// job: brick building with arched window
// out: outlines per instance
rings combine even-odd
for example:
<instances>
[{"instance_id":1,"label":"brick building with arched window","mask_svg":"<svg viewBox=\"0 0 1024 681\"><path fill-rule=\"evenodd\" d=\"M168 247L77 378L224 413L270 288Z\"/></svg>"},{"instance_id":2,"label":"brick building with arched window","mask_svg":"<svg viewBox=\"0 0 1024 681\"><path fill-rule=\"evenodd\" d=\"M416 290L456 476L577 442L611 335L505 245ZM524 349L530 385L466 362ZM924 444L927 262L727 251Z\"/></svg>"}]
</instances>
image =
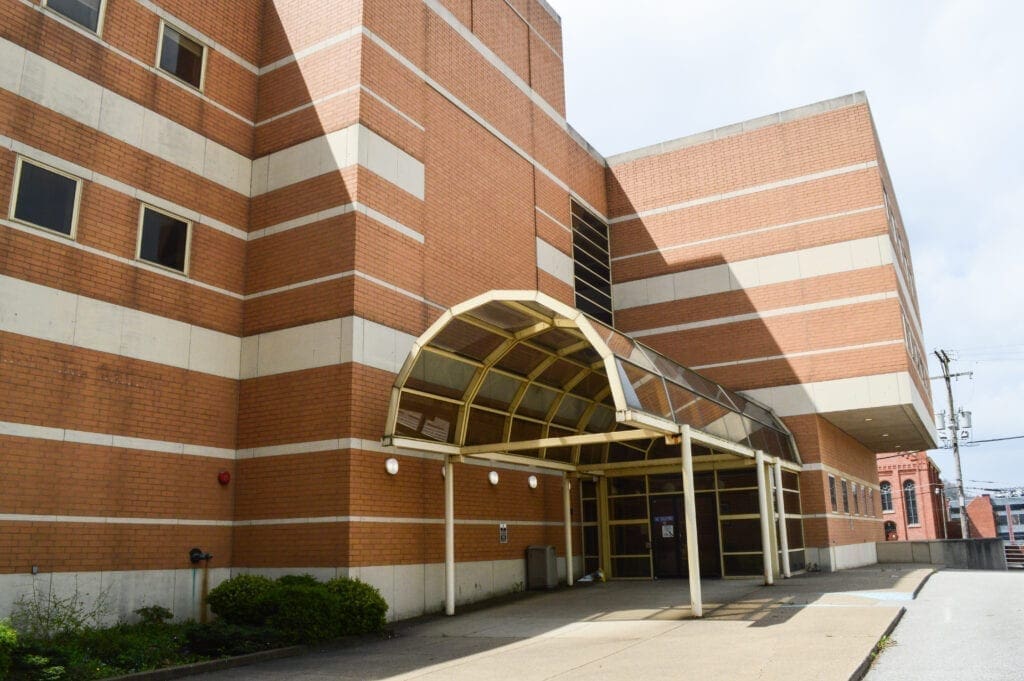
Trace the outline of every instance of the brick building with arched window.
<instances>
[{"instance_id":1,"label":"brick building with arched window","mask_svg":"<svg viewBox=\"0 0 1024 681\"><path fill-rule=\"evenodd\" d=\"M899 541L947 538L948 529L944 529L943 519L948 517L945 507L946 499L939 468L925 452L878 453L877 464L879 481L880 501L886 539Z\"/></svg>"}]
</instances>

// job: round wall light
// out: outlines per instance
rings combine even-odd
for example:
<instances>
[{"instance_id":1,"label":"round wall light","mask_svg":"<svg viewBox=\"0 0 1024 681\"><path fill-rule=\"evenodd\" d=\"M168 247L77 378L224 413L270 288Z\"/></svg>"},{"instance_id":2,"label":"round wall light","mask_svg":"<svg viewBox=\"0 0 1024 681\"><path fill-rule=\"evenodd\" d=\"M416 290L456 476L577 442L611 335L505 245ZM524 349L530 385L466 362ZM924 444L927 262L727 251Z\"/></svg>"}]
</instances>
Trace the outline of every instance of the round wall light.
<instances>
[{"instance_id":1,"label":"round wall light","mask_svg":"<svg viewBox=\"0 0 1024 681\"><path fill-rule=\"evenodd\" d=\"M227 485L231 479L231 475L229 471L225 470L219 472L217 477L219 484L223 485Z\"/></svg>"},{"instance_id":2,"label":"round wall light","mask_svg":"<svg viewBox=\"0 0 1024 681\"><path fill-rule=\"evenodd\" d=\"M488 479L491 485L497 485L499 481L499 476L497 472L492 470L488 474Z\"/></svg>"},{"instance_id":3,"label":"round wall light","mask_svg":"<svg viewBox=\"0 0 1024 681\"><path fill-rule=\"evenodd\" d=\"M399 469L399 464L396 458L388 458L385 463L385 467L388 474L392 475L396 475Z\"/></svg>"},{"instance_id":4,"label":"round wall light","mask_svg":"<svg viewBox=\"0 0 1024 681\"><path fill-rule=\"evenodd\" d=\"M534 475L530 475L528 478L528 484L531 489L536 489L538 485L538 478Z\"/></svg>"}]
</instances>

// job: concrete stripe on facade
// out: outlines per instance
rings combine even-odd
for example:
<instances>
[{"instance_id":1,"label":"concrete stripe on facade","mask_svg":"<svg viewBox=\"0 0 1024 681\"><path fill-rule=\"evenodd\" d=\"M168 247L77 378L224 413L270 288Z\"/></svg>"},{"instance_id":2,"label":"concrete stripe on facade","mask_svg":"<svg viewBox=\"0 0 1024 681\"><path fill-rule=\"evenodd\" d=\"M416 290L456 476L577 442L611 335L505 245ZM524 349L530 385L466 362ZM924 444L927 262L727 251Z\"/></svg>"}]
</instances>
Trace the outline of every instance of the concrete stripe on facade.
<instances>
[{"instance_id":1,"label":"concrete stripe on facade","mask_svg":"<svg viewBox=\"0 0 1024 681\"><path fill-rule=\"evenodd\" d=\"M734 239L742 239L750 236L782 230L813 223L853 216L874 211L884 210L884 205L876 205L863 208L818 216L770 226L763 227L710 237L693 241L674 244L668 244L656 249L652 249L613 257L613 262L654 255L660 255L678 250Z\"/></svg>"},{"instance_id":2,"label":"concrete stripe on facade","mask_svg":"<svg viewBox=\"0 0 1024 681\"><path fill-rule=\"evenodd\" d=\"M203 92L181 81L152 64L143 61L105 41L101 37L58 14L51 12L29 0L18 0L24 5L63 25L89 40L102 46L109 51L169 83L192 96L196 97L241 122L251 126L252 121L223 104L211 98ZM0 71L4 67L0 59Z\"/></svg>"},{"instance_id":3,"label":"concrete stripe on facade","mask_svg":"<svg viewBox=\"0 0 1024 681\"><path fill-rule=\"evenodd\" d=\"M564 224L559 220L554 217L540 207L535 205L536 212L539 213L545 217L551 222L559 227L564 230L571 235L572 233L571 228Z\"/></svg>"},{"instance_id":4,"label":"concrete stripe on facade","mask_svg":"<svg viewBox=\"0 0 1024 681\"><path fill-rule=\"evenodd\" d=\"M572 287L574 282L574 264L572 258L538 236L536 240L536 256L538 268Z\"/></svg>"},{"instance_id":5,"label":"concrete stripe on facade","mask_svg":"<svg viewBox=\"0 0 1024 681\"><path fill-rule=\"evenodd\" d=\"M780 417L785 417L809 414L861 410L882 407L915 404L924 424L931 423L931 418L908 372L903 371L890 373L746 390L742 393L769 407Z\"/></svg>"},{"instance_id":6,"label":"concrete stripe on facade","mask_svg":"<svg viewBox=\"0 0 1024 681\"><path fill-rule=\"evenodd\" d=\"M804 519L822 519L845 520L850 520L874 522L882 522L886 519L868 515L860 514L836 512L826 512L828 513L805 514L801 517ZM842 475L849 480L849 477L844 474Z\"/></svg>"},{"instance_id":7,"label":"concrete stripe on facade","mask_svg":"<svg viewBox=\"0 0 1024 681\"><path fill-rule=\"evenodd\" d=\"M411 335L359 317L349 316L260 334L242 339L240 378L246 379L354 362L392 373L399 371L415 340Z\"/></svg>"},{"instance_id":8,"label":"concrete stripe on facade","mask_svg":"<svg viewBox=\"0 0 1024 681\"><path fill-rule=\"evenodd\" d=\"M165 21L182 30L193 38L204 44L207 48L216 51L252 74L256 76L260 68L229 49L222 44L183 20L167 11L150 0L134 0L139 4Z\"/></svg>"},{"instance_id":9,"label":"concrete stripe on facade","mask_svg":"<svg viewBox=\"0 0 1024 681\"><path fill-rule=\"evenodd\" d=\"M236 450L183 443L122 436L106 433L98 433L20 423L0 421L0 435L33 439L37 439L154 452L223 459L236 459Z\"/></svg>"},{"instance_id":10,"label":"concrete stripe on facade","mask_svg":"<svg viewBox=\"0 0 1024 681\"><path fill-rule=\"evenodd\" d=\"M398 62L468 116L475 121L506 146L537 169L591 212L607 222L606 216L579 195L569 185L540 163L528 153L486 120L483 116L476 112L405 57L393 47L370 30L364 27L363 31L365 35Z\"/></svg>"},{"instance_id":11,"label":"concrete stripe on facade","mask_svg":"<svg viewBox=\"0 0 1024 681\"><path fill-rule=\"evenodd\" d=\"M361 34L363 30L363 26L358 24L333 35L259 68L257 73L262 76L305 58L325 49L335 46Z\"/></svg>"},{"instance_id":12,"label":"concrete stripe on facade","mask_svg":"<svg viewBox=\"0 0 1024 681\"><path fill-rule=\"evenodd\" d=\"M904 343L903 338L854 345L850 345L816 350L792 352L776 355L751 358L693 366L689 368L697 371L728 366L735 366L790 359L792 358L821 355L895 345L900 345Z\"/></svg>"},{"instance_id":13,"label":"concrete stripe on facade","mask_svg":"<svg viewBox=\"0 0 1024 681\"><path fill-rule=\"evenodd\" d=\"M816 462L812 463L804 463L802 467L803 471L823 471L837 478L844 478L866 488L879 490L879 484L876 482L871 483L857 477L852 476L846 472L822 463Z\"/></svg>"},{"instance_id":14,"label":"concrete stripe on facade","mask_svg":"<svg viewBox=\"0 0 1024 681\"><path fill-rule=\"evenodd\" d=\"M244 520L216 520L206 519L94 516L55 515L49 514L18 514L0 513L0 522L103 524L136 525L176 525L226 527L251 527L284 525L362 523L434 525L444 524L444 518L372 516L335 516L276 518ZM510 526L561 527L565 524L557 521L506 520L496 519L466 519L456 518L455 524L464 526L505 524ZM572 523L578 527L581 523Z\"/></svg>"},{"instance_id":15,"label":"concrete stripe on facade","mask_svg":"<svg viewBox=\"0 0 1024 681\"><path fill-rule=\"evenodd\" d=\"M610 156L608 160L609 165L616 166L652 156L661 156L672 152L759 129L819 115L827 112L867 103L865 92L861 91L846 95L802 106L705 131Z\"/></svg>"},{"instance_id":16,"label":"concrete stripe on facade","mask_svg":"<svg viewBox=\"0 0 1024 681\"><path fill-rule=\"evenodd\" d=\"M0 331L184 369L238 380L241 339L235 336L18 279L0 274ZM39 310L47 310L47 315L40 315Z\"/></svg>"},{"instance_id":17,"label":"concrete stripe on facade","mask_svg":"<svg viewBox=\"0 0 1024 681\"><path fill-rule=\"evenodd\" d=\"M630 331L629 335L635 338L640 338L689 330L756 320L802 313L898 298L898 294L894 292L883 292L806 304L710 319L649 329Z\"/></svg>"},{"instance_id":18,"label":"concrete stripe on facade","mask_svg":"<svg viewBox=\"0 0 1024 681\"><path fill-rule=\"evenodd\" d=\"M237 380L352 362L394 373L398 372L415 340L414 336L363 318L351 316L262 333L242 338L191 324L0 274L0 331ZM352 274L381 286L416 297L420 301L442 310L438 305L369 275L356 272ZM47 310L47 316L38 315L38 310Z\"/></svg>"},{"instance_id":19,"label":"concrete stripe on facade","mask_svg":"<svg viewBox=\"0 0 1024 681\"><path fill-rule=\"evenodd\" d=\"M757 287L893 264L893 251L888 235L870 237L753 258L621 283L613 285L612 293L615 309L619 310L699 297L736 290L749 290Z\"/></svg>"},{"instance_id":20,"label":"concrete stripe on facade","mask_svg":"<svg viewBox=\"0 0 1024 681\"><path fill-rule=\"evenodd\" d=\"M160 525L179 525L231 527L235 525L235 521L227 520L221 520L169 518L126 517L84 516L38 514L12 514L0 513L0 522L39 522L62 523L101 524Z\"/></svg>"},{"instance_id":21,"label":"concrete stripe on facade","mask_svg":"<svg viewBox=\"0 0 1024 681\"><path fill-rule=\"evenodd\" d=\"M711 195L641 211L637 213L616 217L609 220L610 225L657 215L661 215L696 206L703 205L747 195L810 182L817 180L861 171L877 167L877 161L869 161L810 174L762 184L722 193Z\"/></svg>"},{"instance_id":22,"label":"concrete stripe on facade","mask_svg":"<svg viewBox=\"0 0 1024 681\"><path fill-rule=\"evenodd\" d=\"M0 37L0 87L79 123L124 142L240 194L248 196L251 164L248 158L114 92Z\"/></svg>"},{"instance_id":23,"label":"concrete stripe on facade","mask_svg":"<svg viewBox=\"0 0 1024 681\"><path fill-rule=\"evenodd\" d=\"M227 290L190 277L169 269L150 264L145 261L121 257L102 250L73 241L64 236L57 233L25 225L8 220L0 218L0 225L36 237L44 239L109 260L131 267L144 270L151 273L171 278L187 284L196 286L239 301L243 299L242 294Z\"/></svg>"},{"instance_id":24,"label":"concrete stripe on facade","mask_svg":"<svg viewBox=\"0 0 1024 681\"><path fill-rule=\"evenodd\" d=\"M257 159L252 164L252 177L251 196L256 196L330 172L358 164L421 200L424 198L424 164L382 137L360 124L353 125L300 143Z\"/></svg>"},{"instance_id":25,"label":"concrete stripe on facade","mask_svg":"<svg viewBox=\"0 0 1024 681\"><path fill-rule=\"evenodd\" d=\"M242 228L230 225L198 211L173 202L122 182L86 167L74 163L4 135L0 135L0 148L6 148L15 153L46 164L86 181L93 182L129 197L175 214L193 222L211 228L238 239L246 240L247 234Z\"/></svg>"}]
</instances>

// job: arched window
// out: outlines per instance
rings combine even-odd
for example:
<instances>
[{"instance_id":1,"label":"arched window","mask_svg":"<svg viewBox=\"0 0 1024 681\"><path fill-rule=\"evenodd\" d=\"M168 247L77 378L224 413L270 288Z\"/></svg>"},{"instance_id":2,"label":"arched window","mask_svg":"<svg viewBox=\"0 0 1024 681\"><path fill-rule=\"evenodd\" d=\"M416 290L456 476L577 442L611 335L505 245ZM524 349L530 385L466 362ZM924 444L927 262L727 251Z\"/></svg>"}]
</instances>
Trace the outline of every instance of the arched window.
<instances>
[{"instance_id":1,"label":"arched window","mask_svg":"<svg viewBox=\"0 0 1024 681\"><path fill-rule=\"evenodd\" d=\"M885 536L887 541L894 541L898 540L898 535L896 523L892 521L886 521L884 524L884 528Z\"/></svg>"},{"instance_id":2,"label":"arched window","mask_svg":"<svg viewBox=\"0 0 1024 681\"><path fill-rule=\"evenodd\" d=\"M919 524L919 519L916 498L916 488L915 484L912 480L908 480L903 484L904 504L906 513L906 517L908 525Z\"/></svg>"},{"instance_id":3,"label":"arched window","mask_svg":"<svg viewBox=\"0 0 1024 681\"><path fill-rule=\"evenodd\" d=\"M892 487L891 483L887 481L883 481L880 485L880 493L881 505L883 512L889 511L890 513L893 509L892 502Z\"/></svg>"}]
</instances>

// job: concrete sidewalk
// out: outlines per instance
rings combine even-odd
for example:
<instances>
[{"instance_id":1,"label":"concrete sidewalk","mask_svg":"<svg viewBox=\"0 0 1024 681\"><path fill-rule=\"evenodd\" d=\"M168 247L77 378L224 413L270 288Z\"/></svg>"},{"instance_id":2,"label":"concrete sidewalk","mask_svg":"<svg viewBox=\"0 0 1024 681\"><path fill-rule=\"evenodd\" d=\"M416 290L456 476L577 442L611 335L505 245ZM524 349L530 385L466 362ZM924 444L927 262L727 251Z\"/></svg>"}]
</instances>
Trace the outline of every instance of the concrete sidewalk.
<instances>
[{"instance_id":1,"label":"concrete sidewalk","mask_svg":"<svg viewBox=\"0 0 1024 681\"><path fill-rule=\"evenodd\" d=\"M686 581L614 582L528 595L516 601L451 617L433 617L397 626L396 637L353 648L335 649L207 675L203 679L458 679L487 680L676 678L692 674L711 679L848 679L859 675L876 642L896 623L903 607L933 570L916 566L885 565L825 574L805 574L767 588L748 580L705 581L705 619L690 619Z\"/></svg>"}]
</instances>

